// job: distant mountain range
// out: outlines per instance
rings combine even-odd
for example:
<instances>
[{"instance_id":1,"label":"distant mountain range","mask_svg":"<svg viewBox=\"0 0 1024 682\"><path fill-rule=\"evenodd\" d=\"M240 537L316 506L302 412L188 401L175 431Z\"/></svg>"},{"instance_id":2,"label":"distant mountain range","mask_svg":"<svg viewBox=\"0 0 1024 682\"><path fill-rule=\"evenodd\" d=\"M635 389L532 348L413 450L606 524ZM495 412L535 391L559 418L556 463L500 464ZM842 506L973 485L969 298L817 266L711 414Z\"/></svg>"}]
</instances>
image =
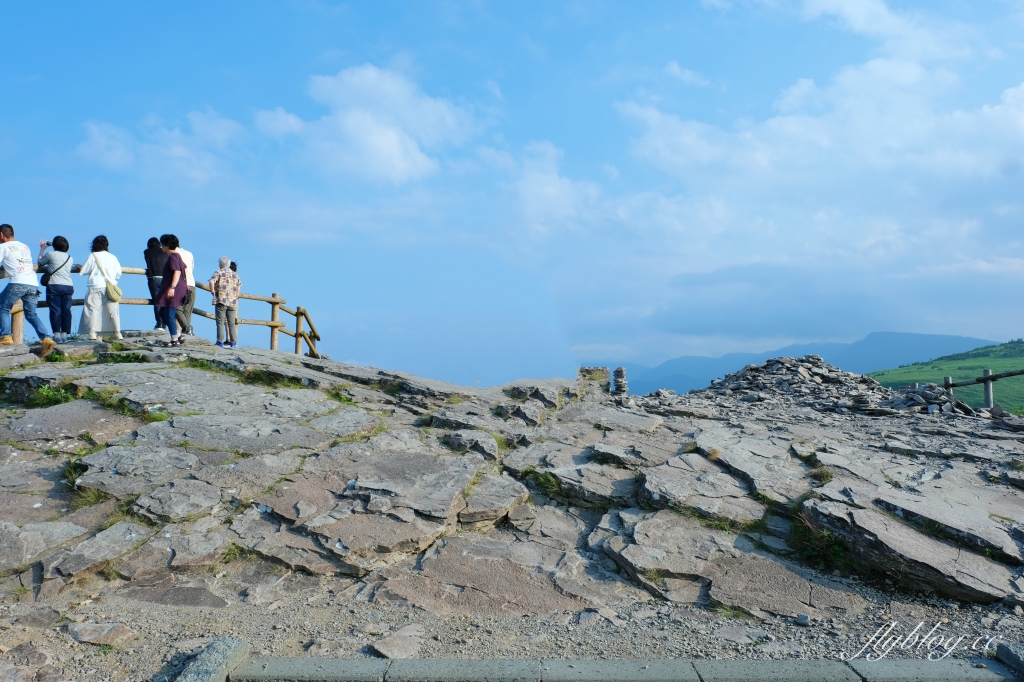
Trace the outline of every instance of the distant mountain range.
<instances>
[{"instance_id":1,"label":"distant mountain range","mask_svg":"<svg viewBox=\"0 0 1024 682\"><path fill-rule=\"evenodd\" d=\"M683 392L708 386L711 380L742 368L746 365L781 356L798 357L809 354L819 355L827 362L844 370L864 374L963 352L998 343L994 341L961 336L888 332L872 332L863 339L850 343L817 343L795 344L779 349L758 353L730 353L720 357L684 356L669 360L653 368L636 363L596 362L585 364L611 367L626 367L630 393L646 394L662 388Z\"/></svg>"}]
</instances>

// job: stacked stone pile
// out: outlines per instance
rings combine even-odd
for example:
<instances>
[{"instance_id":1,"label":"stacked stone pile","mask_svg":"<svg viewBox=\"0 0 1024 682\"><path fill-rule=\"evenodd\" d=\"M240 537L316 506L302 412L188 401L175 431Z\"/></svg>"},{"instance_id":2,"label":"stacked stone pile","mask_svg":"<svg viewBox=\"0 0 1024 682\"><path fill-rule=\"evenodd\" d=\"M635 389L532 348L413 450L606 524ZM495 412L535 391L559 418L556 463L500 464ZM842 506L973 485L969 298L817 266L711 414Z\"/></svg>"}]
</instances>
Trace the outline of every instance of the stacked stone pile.
<instances>
[{"instance_id":1,"label":"stacked stone pile","mask_svg":"<svg viewBox=\"0 0 1024 682\"><path fill-rule=\"evenodd\" d=\"M846 413L853 412L876 416L894 415L904 411L953 416L965 415L989 418L995 416L985 409L975 410L937 384L909 387L896 390L884 387L871 377L844 371L827 363L818 355L807 355L800 358L781 357L750 365L721 379L712 380L710 388L691 391L694 395L747 403L786 404L813 408L819 411ZM652 395L664 401L669 392L661 391Z\"/></svg>"},{"instance_id":2,"label":"stacked stone pile","mask_svg":"<svg viewBox=\"0 0 1024 682\"><path fill-rule=\"evenodd\" d=\"M625 395L628 391L628 383L626 377L626 369L623 367L619 367L614 370L613 377L613 384L612 393L616 395Z\"/></svg>"}]
</instances>

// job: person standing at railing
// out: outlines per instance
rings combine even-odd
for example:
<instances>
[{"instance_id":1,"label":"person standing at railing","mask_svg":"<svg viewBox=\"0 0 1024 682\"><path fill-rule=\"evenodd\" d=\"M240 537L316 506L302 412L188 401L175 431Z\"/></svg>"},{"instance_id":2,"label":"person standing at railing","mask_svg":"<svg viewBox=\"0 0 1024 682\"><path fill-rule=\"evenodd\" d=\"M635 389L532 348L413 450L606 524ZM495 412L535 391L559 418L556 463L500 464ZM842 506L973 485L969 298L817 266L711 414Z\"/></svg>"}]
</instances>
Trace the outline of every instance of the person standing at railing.
<instances>
[{"instance_id":1,"label":"person standing at railing","mask_svg":"<svg viewBox=\"0 0 1024 682\"><path fill-rule=\"evenodd\" d=\"M161 287L163 269L168 257L161 246L160 240L152 236L148 241L144 255L146 266L147 283L153 304L154 313L156 324L154 329L164 329L165 325L160 318L160 306L156 303L157 294Z\"/></svg>"},{"instance_id":2,"label":"person standing at railing","mask_svg":"<svg viewBox=\"0 0 1024 682\"><path fill-rule=\"evenodd\" d=\"M179 246L175 251L182 260L186 268L185 272L187 288L187 294L177 309L176 318L178 325L181 329L182 334L194 335L194 331L191 324L192 318L192 313L195 302L196 283L194 277L194 257L192 253L184 249Z\"/></svg>"},{"instance_id":3,"label":"person standing at railing","mask_svg":"<svg viewBox=\"0 0 1024 682\"><path fill-rule=\"evenodd\" d=\"M43 282L46 292L46 299L49 310L49 317L55 341L60 344L66 342L68 334L72 333L72 301L74 290L71 276L73 264L73 260L69 253L69 242L64 236L57 236L50 242L39 240L40 251L37 262L44 269ZM52 245L54 250L47 252L47 247Z\"/></svg>"},{"instance_id":4,"label":"person standing at railing","mask_svg":"<svg viewBox=\"0 0 1024 682\"><path fill-rule=\"evenodd\" d=\"M237 304L240 292L241 281L237 274L230 268L231 259L225 256L219 259L220 269L213 274L209 281L209 287L213 297L213 303L215 307L217 330L217 346L235 348L237 344Z\"/></svg>"},{"instance_id":5,"label":"person standing at railing","mask_svg":"<svg viewBox=\"0 0 1024 682\"><path fill-rule=\"evenodd\" d=\"M11 310L18 300L22 301L25 319L32 325L40 339L41 345L40 357L46 357L52 352L56 345L47 329L37 315L38 286L30 251L26 245L15 240L13 227L9 224L1 224L0 229L0 263L10 278L10 282L0 294L0 346L14 345Z\"/></svg>"},{"instance_id":6,"label":"person standing at railing","mask_svg":"<svg viewBox=\"0 0 1024 682\"><path fill-rule=\"evenodd\" d=\"M160 239L161 246L168 257L163 268L161 287L154 299L155 303L160 306L161 321L165 324L170 336L167 347L175 347L183 345L185 341L184 334L178 334L176 313L188 291L186 275L189 269L177 251L179 244L178 238L172 234L163 234Z\"/></svg>"},{"instance_id":7,"label":"person standing at railing","mask_svg":"<svg viewBox=\"0 0 1024 682\"><path fill-rule=\"evenodd\" d=\"M81 266L75 266L73 270L84 276L88 275L88 290L79 327L79 334L85 336L89 340L97 340L97 332L109 327L113 330L114 338L119 340L123 338L120 332L119 307L120 293L117 282L123 273L118 259L108 251L109 242L106 236L98 235L92 242L90 255Z\"/></svg>"}]
</instances>

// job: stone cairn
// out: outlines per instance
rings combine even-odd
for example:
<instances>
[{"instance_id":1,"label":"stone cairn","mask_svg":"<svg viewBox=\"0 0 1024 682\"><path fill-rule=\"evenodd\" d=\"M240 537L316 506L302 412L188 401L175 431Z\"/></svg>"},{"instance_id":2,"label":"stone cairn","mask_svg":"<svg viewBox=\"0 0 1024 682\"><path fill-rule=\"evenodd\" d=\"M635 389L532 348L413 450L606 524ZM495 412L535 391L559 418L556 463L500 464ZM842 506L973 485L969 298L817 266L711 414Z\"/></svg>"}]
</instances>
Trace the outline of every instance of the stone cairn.
<instances>
[{"instance_id":1,"label":"stone cairn","mask_svg":"<svg viewBox=\"0 0 1024 682\"><path fill-rule=\"evenodd\" d=\"M749 403L766 402L785 402L813 408L819 411L843 413L854 412L877 416L890 415L902 412L925 412L929 414L978 416L987 418L997 416L984 409L973 409L936 384L903 388L898 391L884 387L871 377L843 371L827 363L818 355L807 355L800 358L781 357L750 365L741 370L712 381L710 388L697 390L690 393L715 395Z\"/></svg>"},{"instance_id":2,"label":"stone cairn","mask_svg":"<svg viewBox=\"0 0 1024 682\"><path fill-rule=\"evenodd\" d=\"M615 395L624 395L628 393L628 384L626 378L626 369L620 366L614 370L613 377L613 384L612 393Z\"/></svg>"}]
</instances>

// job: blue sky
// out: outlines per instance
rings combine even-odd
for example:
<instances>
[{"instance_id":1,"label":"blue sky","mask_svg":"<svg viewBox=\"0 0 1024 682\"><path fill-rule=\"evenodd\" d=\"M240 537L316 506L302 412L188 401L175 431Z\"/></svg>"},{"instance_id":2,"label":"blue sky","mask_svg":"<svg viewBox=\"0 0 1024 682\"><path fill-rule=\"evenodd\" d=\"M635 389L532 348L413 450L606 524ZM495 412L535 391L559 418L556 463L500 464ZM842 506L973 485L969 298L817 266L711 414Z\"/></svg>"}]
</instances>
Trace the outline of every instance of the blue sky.
<instances>
[{"instance_id":1,"label":"blue sky","mask_svg":"<svg viewBox=\"0 0 1024 682\"><path fill-rule=\"evenodd\" d=\"M715 355L817 340L850 341L876 330L947 333L989 338L1020 337L1019 291L1024 279L1024 4L1021 0L902 2L874 0L707 0L700 2L173 3L8 3L0 9L5 36L0 72L0 215L26 242L63 233L80 260L92 235L106 233L123 264L139 266L146 238L171 230L196 254L198 274L205 279L223 253L238 261L247 292L280 294L312 311L330 357L466 383L490 384L527 376L571 376L577 364L601 360L654 364L682 354ZM266 332L244 327L243 342L264 345ZM149 321L145 310L123 312L134 327ZM127 294L144 295L144 280L126 279ZM265 305L250 304L243 316L266 316Z\"/></svg>"}]
</instances>

